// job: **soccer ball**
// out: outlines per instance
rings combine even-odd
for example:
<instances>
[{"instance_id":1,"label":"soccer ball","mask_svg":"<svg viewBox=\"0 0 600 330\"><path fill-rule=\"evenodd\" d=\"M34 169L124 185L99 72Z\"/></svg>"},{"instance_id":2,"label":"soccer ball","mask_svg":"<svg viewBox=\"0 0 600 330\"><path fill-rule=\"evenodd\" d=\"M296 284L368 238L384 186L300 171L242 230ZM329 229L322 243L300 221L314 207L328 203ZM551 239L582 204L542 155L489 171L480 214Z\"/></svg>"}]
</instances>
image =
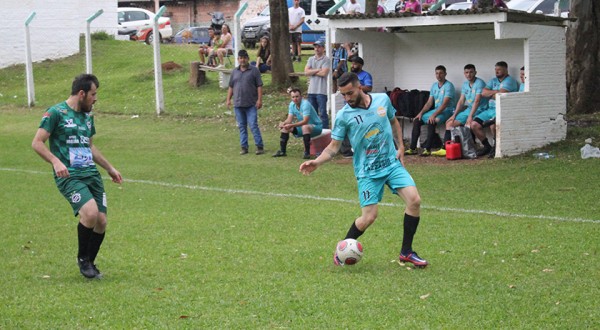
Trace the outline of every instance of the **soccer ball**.
<instances>
[{"instance_id":1,"label":"soccer ball","mask_svg":"<svg viewBox=\"0 0 600 330\"><path fill-rule=\"evenodd\" d=\"M344 265L353 265L359 262L363 255L363 248L361 243L354 239L344 239L346 240L339 241L336 247L336 255L340 263Z\"/></svg>"}]
</instances>

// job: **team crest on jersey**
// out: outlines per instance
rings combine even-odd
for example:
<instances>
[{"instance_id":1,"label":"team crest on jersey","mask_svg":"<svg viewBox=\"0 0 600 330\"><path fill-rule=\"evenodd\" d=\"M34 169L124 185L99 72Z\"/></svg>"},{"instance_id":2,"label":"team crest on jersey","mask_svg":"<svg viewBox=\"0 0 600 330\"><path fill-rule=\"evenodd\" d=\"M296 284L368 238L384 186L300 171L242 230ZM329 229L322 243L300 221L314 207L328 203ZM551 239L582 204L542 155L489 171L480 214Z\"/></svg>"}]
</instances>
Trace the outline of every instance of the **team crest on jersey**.
<instances>
[{"instance_id":1,"label":"team crest on jersey","mask_svg":"<svg viewBox=\"0 0 600 330\"><path fill-rule=\"evenodd\" d=\"M44 114L42 119L45 119L51 117L51 115L47 110Z\"/></svg>"},{"instance_id":2,"label":"team crest on jersey","mask_svg":"<svg viewBox=\"0 0 600 330\"><path fill-rule=\"evenodd\" d=\"M90 121L86 121L87 128L90 129L91 129L91 122Z\"/></svg>"},{"instance_id":3,"label":"team crest on jersey","mask_svg":"<svg viewBox=\"0 0 600 330\"><path fill-rule=\"evenodd\" d=\"M81 194L79 193L75 193L71 195L71 202L75 204L80 202L81 200Z\"/></svg>"},{"instance_id":4,"label":"team crest on jersey","mask_svg":"<svg viewBox=\"0 0 600 330\"><path fill-rule=\"evenodd\" d=\"M379 106L377 110L377 114L381 117L387 116L386 115L386 110L383 106Z\"/></svg>"}]
</instances>

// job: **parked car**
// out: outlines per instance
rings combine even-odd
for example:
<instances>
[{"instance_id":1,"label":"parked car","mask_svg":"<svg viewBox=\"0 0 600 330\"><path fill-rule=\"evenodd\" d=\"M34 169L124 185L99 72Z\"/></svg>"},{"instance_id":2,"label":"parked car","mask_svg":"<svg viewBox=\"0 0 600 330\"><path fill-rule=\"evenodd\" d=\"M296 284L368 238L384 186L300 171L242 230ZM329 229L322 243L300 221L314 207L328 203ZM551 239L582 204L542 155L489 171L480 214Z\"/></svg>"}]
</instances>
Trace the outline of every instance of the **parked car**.
<instances>
[{"instance_id":1,"label":"parked car","mask_svg":"<svg viewBox=\"0 0 600 330\"><path fill-rule=\"evenodd\" d=\"M548 0L512 0L509 2L507 2L507 7L512 10L524 11L529 13L533 13L542 14L550 16L556 16L567 17L570 9L570 1ZM555 13L555 7L557 10Z\"/></svg>"},{"instance_id":2,"label":"parked car","mask_svg":"<svg viewBox=\"0 0 600 330\"><path fill-rule=\"evenodd\" d=\"M178 43L209 44L208 43L210 40L208 30L209 26L201 26L197 27L188 27L183 29L176 34L173 38L173 42Z\"/></svg>"},{"instance_id":3,"label":"parked car","mask_svg":"<svg viewBox=\"0 0 600 330\"><path fill-rule=\"evenodd\" d=\"M125 7L117 8L119 29L134 29L138 30L135 40L145 41L148 45L153 42L153 22L155 14L147 10L141 8ZM158 21L159 25L159 30L161 41L169 40L173 36L173 32L170 20L168 17L160 17Z\"/></svg>"},{"instance_id":4,"label":"parked car","mask_svg":"<svg viewBox=\"0 0 600 330\"><path fill-rule=\"evenodd\" d=\"M254 48L256 44L263 36L270 36L270 15L269 6L266 6L257 16L248 20L242 29L242 37L241 35L242 42L246 48Z\"/></svg>"}]
</instances>

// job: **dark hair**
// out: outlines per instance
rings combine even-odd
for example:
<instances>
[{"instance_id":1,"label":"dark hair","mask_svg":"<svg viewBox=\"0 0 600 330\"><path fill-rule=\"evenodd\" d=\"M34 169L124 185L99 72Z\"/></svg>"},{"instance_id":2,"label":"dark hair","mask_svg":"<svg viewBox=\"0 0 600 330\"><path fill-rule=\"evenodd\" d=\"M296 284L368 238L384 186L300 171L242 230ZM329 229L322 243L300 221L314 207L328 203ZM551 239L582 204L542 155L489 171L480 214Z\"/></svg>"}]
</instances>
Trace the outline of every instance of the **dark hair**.
<instances>
[{"instance_id":1,"label":"dark hair","mask_svg":"<svg viewBox=\"0 0 600 330\"><path fill-rule=\"evenodd\" d=\"M446 72L446 67L442 65L438 65L437 67L436 65L435 71L440 70L444 71L445 74Z\"/></svg>"},{"instance_id":2,"label":"dark hair","mask_svg":"<svg viewBox=\"0 0 600 330\"><path fill-rule=\"evenodd\" d=\"M91 90L93 84L98 88L100 87L99 82L96 76L92 74L82 74L74 78L72 85L71 95L77 95L82 89L86 93Z\"/></svg>"},{"instance_id":3,"label":"dark hair","mask_svg":"<svg viewBox=\"0 0 600 330\"><path fill-rule=\"evenodd\" d=\"M215 30L213 27L209 27L208 30L216 31Z\"/></svg>"},{"instance_id":4,"label":"dark hair","mask_svg":"<svg viewBox=\"0 0 600 330\"><path fill-rule=\"evenodd\" d=\"M495 66L499 66L502 67L506 69L508 68L508 64L507 63L503 61L500 61L496 63Z\"/></svg>"},{"instance_id":5,"label":"dark hair","mask_svg":"<svg viewBox=\"0 0 600 330\"><path fill-rule=\"evenodd\" d=\"M475 65L471 64L468 64L464 66L464 70L466 70L471 69L476 70Z\"/></svg>"},{"instance_id":6,"label":"dark hair","mask_svg":"<svg viewBox=\"0 0 600 330\"><path fill-rule=\"evenodd\" d=\"M218 36L216 35L221 36L221 34L222 34L220 30L216 30L215 28L214 33L215 34L213 35Z\"/></svg>"},{"instance_id":7,"label":"dark hair","mask_svg":"<svg viewBox=\"0 0 600 330\"><path fill-rule=\"evenodd\" d=\"M358 82L358 78L356 74L352 72L345 72L338 78L337 83L338 87L343 87L350 83L354 84Z\"/></svg>"},{"instance_id":8,"label":"dark hair","mask_svg":"<svg viewBox=\"0 0 600 330\"><path fill-rule=\"evenodd\" d=\"M522 71L526 70L525 69L525 67L523 66L519 69Z\"/></svg>"},{"instance_id":9,"label":"dark hair","mask_svg":"<svg viewBox=\"0 0 600 330\"><path fill-rule=\"evenodd\" d=\"M301 92L300 88L296 87L294 87L290 89L289 94L294 93L299 93L302 97L302 90Z\"/></svg>"}]
</instances>

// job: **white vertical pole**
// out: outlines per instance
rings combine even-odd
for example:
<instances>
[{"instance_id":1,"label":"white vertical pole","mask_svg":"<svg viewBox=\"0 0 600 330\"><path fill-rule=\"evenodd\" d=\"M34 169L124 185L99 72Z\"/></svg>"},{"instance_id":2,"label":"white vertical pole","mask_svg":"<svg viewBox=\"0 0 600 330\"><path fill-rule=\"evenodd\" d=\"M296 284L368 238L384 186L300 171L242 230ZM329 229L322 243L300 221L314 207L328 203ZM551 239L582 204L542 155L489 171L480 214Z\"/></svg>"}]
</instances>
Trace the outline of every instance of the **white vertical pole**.
<instances>
[{"instance_id":1,"label":"white vertical pole","mask_svg":"<svg viewBox=\"0 0 600 330\"><path fill-rule=\"evenodd\" d=\"M248 6L248 2L244 2L235 14L234 25L234 30L229 32L232 32L235 37L234 48L234 52L233 56L235 59L235 67L239 66L237 54L241 48L241 29L240 18L243 13L244 13Z\"/></svg>"},{"instance_id":2,"label":"white vertical pole","mask_svg":"<svg viewBox=\"0 0 600 330\"><path fill-rule=\"evenodd\" d=\"M161 115L164 110L164 96L162 80L162 70L160 52L160 34L158 24L158 20L166 10L166 6L162 6L156 13L154 18L153 31L154 38L153 42L154 58L155 86L156 106L157 115Z\"/></svg>"},{"instance_id":3,"label":"white vertical pole","mask_svg":"<svg viewBox=\"0 0 600 330\"><path fill-rule=\"evenodd\" d=\"M37 13L32 12L26 20L25 25L26 59L25 64L26 62L26 79L28 102L28 106L31 107L35 105L35 92L33 75L32 64L31 49L30 34L29 25Z\"/></svg>"},{"instance_id":4,"label":"white vertical pole","mask_svg":"<svg viewBox=\"0 0 600 330\"><path fill-rule=\"evenodd\" d=\"M92 67L91 44L91 36L90 25L92 21L103 13L103 9L100 9L86 20L86 31L85 35L86 55L86 73L91 74L92 74Z\"/></svg>"}]
</instances>

